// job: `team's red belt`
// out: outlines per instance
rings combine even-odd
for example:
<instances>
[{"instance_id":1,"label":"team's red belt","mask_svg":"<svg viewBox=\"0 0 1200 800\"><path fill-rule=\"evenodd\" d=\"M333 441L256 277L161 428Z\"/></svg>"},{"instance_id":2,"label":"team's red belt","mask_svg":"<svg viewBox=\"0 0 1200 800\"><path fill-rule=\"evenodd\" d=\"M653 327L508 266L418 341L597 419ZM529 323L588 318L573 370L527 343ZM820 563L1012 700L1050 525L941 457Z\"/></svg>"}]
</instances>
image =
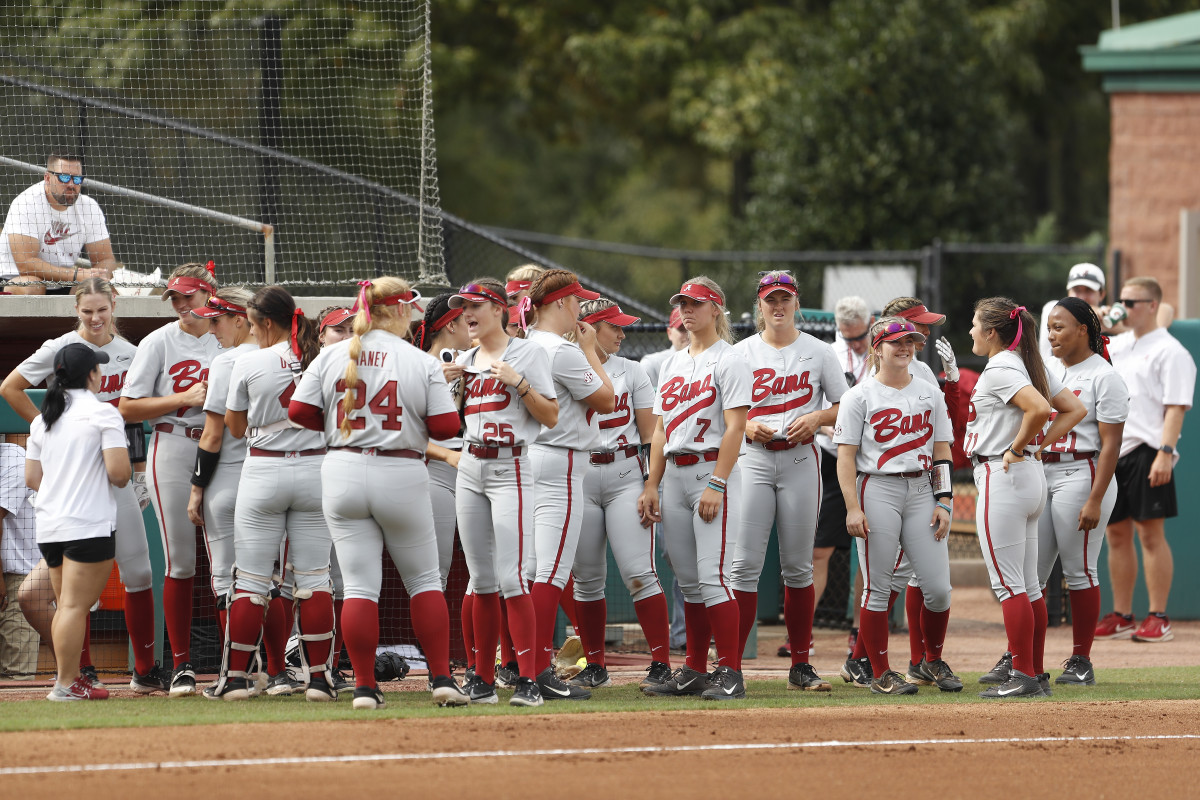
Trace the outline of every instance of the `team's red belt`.
<instances>
[{"instance_id":1,"label":"team's red belt","mask_svg":"<svg viewBox=\"0 0 1200 800\"><path fill-rule=\"evenodd\" d=\"M814 441L812 437L794 444L786 439L773 439L764 443L756 442L747 437L746 440L747 444L759 446L768 451L784 451L792 449L799 445L808 445Z\"/></svg>"},{"instance_id":2,"label":"team's red belt","mask_svg":"<svg viewBox=\"0 0 1200 800\"><path fill-rule=\"evenodd\" d=\"M992 461L1003 461L1003 452L1002 454L993 456L973 455L970 458L974 464L985 463ZM1022 457L1026 457L1031 455L1028 451L1024 451Z\"/></svg>"},{"instance_id":3,"label":"team's red belt","mask_svg":"<svg viewBox=\"0 0 1200 800\"><path fill-rule=\"evenodd\" d=\"M282 458L295 457L306 457L323 455L327 452L325 447L309 449L297 451L283 451L273 450L251 447L249 450L249 456L262 457Z\"/></svg>"},{"instance_id":4,"label":"team's red belt","mask_svg":"<svg viewBox=\"0 0 1200 800\"><path fill-rule=\"evenodd\" d=\"M330 449L354 453L380 457L418 459L424 459L424 454L416 450L408 449L390 449L386 450L375 448L365 448L353 446L345 446L343 447L334 447Z\"/></svg>"},{"instance_id":5,"label":"team's red belt","mask_svg":"<svg viewBox=\"0 0 1200 800\"><path fill-rule=\"evenodd\" d=\"M590 452L589 457L590 464L599 465L614 463L618 457L627 458L634 458L638 456L639 452L639 448L635 445L629 445L624 448L613 451Z\"/></svg>"},{"instance_id":6,"label":"team's red belt","mask_svg":"<svg viewBox=\"0 0 1200 800\"><path fill-rule=\"evenodd\" d=\"M1086 460L1094 458L1099 455L1097 451L1057 453L1057 452L1043 451L1041 457L1042 463L1056 463L1062 461L1075 461Z\"/></svg>"},{"instance_id":7,"label":"team's red belt","mask_svg":"<svg viewBox=\"0 0 1200 800\"><path fill-rule=\"evenodd\" d=\"M471 444L467 448L468 452L477 458L484 459L490 459L514 457L520 457L523 451L523 446L517 446L509 448L489 446L483 446Z\"/></svg>"},{"instance_id":8,"label":"team's red belt","mask_svg":"<svg viewBox=\"0 0 1200 800\"><path fill-rule=\"evenodd\" d=\"M156 432L177 435L199 441L203 432L203 427L191 427L176 425L169 423L157 423L153 429Z\"/></svg>"},{"instance_id":9,"label":"team's red belt","mask_svg":"<svg viewBox=\"0 0 1200 800\"><path fill-rule=\"evenodd\" d=\"M671 462L677 466L691 466L702 462L715 462L718 458L719 450L713 449L699 453L685 453L675 454L670 457Z\"/></svg>"}]
</instances>

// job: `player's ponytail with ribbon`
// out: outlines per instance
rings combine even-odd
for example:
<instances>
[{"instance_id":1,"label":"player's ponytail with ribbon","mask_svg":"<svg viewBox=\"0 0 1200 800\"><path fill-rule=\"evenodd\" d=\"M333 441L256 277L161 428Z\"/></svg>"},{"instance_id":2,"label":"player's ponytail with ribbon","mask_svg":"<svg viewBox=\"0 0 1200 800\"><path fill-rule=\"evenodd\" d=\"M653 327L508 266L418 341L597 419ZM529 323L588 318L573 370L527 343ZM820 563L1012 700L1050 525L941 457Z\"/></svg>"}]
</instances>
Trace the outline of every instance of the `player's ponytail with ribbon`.
<instances>
[{"instance_id":1,"label":"player's ponytail with ribbon","mask_svg":"<svg viewBox=\"0 0 1200 800\"><path fill-rule=\"evenodd\" d=\"M1011 299L1004 297L994 297L978 300L975 309L983 332L994 330L1004 348L1015 352L1022 359L1034 387L1045 399L1050 400L1049 387L1045 366L1037 344L1037 321L1024 306L1019 306Z\"/></svg>"},{"instance_id":2,"label":"player's ponytail with ribbon","mask_svg":"<svg viewBox=\"0 0 1200 800\"><path fill-rule=\"evenodd\" d=\"M344 380L345 390L341 403L343 421L338 428L344 439L350 438L352 416L357 407L357 392L358 388L357 363L363 349L362 337L373 329L385 330L403 338L409 338L409 326L412 306L421 298L404 279L391 276L382 276L375 279L360 282L358 296L352 308L355 313L353 320L353 333L349 340L348 360Z\"/></svg>"},{"instance_id":3,"label":"player's ponytail with ribbon","mask_svg":"<svg viewBox=\"0 0 1200 800\"><path fill-rule=\"evenodd\" d=\"M1055 305L1065 308L1076 319L1078 323L1086 327L1088 335L1088 344L1091 351L1103 357L1111 363L1111 359L1107 349L1108 337L1103 334L1101 324L1093 308L1085 301L1076 297L1065 297Z\"/></svg>"},{"instance_id":4,"label":"player's ponytail with ribbon","mask_svg":"<svg viewBox=\"0 0 1200 800\"><path fill-rule=\"evenodd\" d=\"M302 310L298 308L292 295L280 285L266 287L258 291L246 307L254 312L254 320L269 320L281 331L285 332L291 351L299 361L302 369L306 369L320 351L319 334L316 323L304 316Z\"/></svg>"}]
</instances>

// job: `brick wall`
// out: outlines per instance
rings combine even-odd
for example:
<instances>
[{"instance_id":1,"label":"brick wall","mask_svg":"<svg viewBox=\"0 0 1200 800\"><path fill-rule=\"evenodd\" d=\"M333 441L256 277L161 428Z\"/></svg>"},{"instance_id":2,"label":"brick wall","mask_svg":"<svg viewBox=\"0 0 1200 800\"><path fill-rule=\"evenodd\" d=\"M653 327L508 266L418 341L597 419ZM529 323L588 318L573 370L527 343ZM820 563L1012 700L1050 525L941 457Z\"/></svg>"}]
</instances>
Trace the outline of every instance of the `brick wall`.
<instances>
[{"instance_id":1,"label":"brick wall","mask_svg":"<svg viewBox=\"0 0 1200 800\"><path fill-rule=\"evenodd\" d=\"M1115 93L1110 96L1112 135L1110 157L1110 247L1122 250L1122 277L1153 275L1162 285L1166 301L1178 307L1179 213L1181 208L1200 209L1200 94ZM1118 286L1109 295L1115 297Z\"/></svg>"}]
</instances>

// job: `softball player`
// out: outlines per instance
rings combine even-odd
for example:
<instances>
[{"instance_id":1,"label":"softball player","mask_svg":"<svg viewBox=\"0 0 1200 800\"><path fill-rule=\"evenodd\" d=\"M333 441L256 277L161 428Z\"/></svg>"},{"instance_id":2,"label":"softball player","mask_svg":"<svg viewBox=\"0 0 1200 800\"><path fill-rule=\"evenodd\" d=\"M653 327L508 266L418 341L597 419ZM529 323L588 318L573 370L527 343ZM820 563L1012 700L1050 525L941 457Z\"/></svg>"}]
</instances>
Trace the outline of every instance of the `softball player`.
<instances>
[{"instance_id":1,"label":"softball player","mask_svg":"<svg viewBox=\"0 0 1200 800\"><path fill-rule=\"evenodd\" d=\"M564 270L548 270L535 278L528 299L536 310L536 325L527 329L526 338L544 348L549 356L558 406L557 425L543 428L529 452L534 482L534 549L525 555L525 576L530 582L537 623L536 663L537 681L544 699L586 699L591 693L584 688L569 685L558 679L550 665L554 654L553 637L559 602L573 566L582 520L582 496L587 452L599 449L599 429L592 413L609 414L615 410L614 389L595 350L595 328L579 319L579 300L598 300L599 294L584 289L574 274ZM567 333L575 333L578 344L564 338Z\"/></svg>"},{"instance_id":2,"label":"softball player","mask_svg":"<svg viewBox=\"0 0 1200 800\"><path fill-rule=\"evenodd\" d=\"M686 600L687 660L664 684L642 687L649 695L698 695L707 700L728 700L746 697L740 662L738 605L729 582L729 567L741 512L740 478L737 461L752 395L752 376L746 360L732 348L723 292L710 278L698 277L686 282L670 303L678 305L692 343L663 363L654 411L658 418L652 440L649 476L638 505L646 526L661 519L665 544ZM715 638L719 664L706 681L705 668L710 639ZM660 506L658 489L665 472L667 480Z\"/></svg>"},{"instance_id":3,"label":"softball player","mask_svg":"<svg viewBox=\"0 0 1200 800\"><path fill-rule=\"evenodd\" d=\"M330 536L321 508L321 462L326 450L321 434L296 428L288 421L288 405L299 377L318 352L316 325L303 316L288 291L275 285L257 291L246 307L258 348L239 357L234 364L226 400L225 424L233 437L247 440L248 452L241 471L234 517L234 579L228 609L228 629L220 678L207 697L242 701L250 696L248 666L262 636L275 565L285 535L287 544L281 589L284 599L294 600L293 611L301 645L302 663L310 673L306 699L313 702L336 701L337 693L328 680L335 622L329 568ZM196 472L202 479L211 476L217 460L201 450Z\"/></svg>"},{"instance_id":4,"label":"softball player","mask_svg":"<svg viewBox=\"0 0 1200 800\"><path fill-rule=\"evenodd\" d=\"M978 496L976 514L978 536L994 592L1001 603L1012 661L1010 678L981 693L984 698L1041 697L1049 688L1049 675L1041 672L1047 619L1046 607L1037 578L1038 554L1038 519L1046 502L1046 480L1042 469L1027 449L1044 425L1052 408L1059 412L1044 435L1051 443L1065 436L1087 414L1082 402L1053 375L1048 374L1037 348L1036 322L1030 313L1007 298L996 297L978 300L972 322L972 353L989 358L970 399L964 451L972 460Z\"/></svg>"},{"instance_id":5,"label":"softball player","mask_svg":"<svg viewBox=\"0 0 1200 800\"><path fill-rule=\"evenodd\" d=\"M496 703L494 657L499 636L501 591L505 596L508 622L521 672L510 705L539 706L544 701L535 680L536 613L521 569L533 530L533 482L526 448L538 437L542 425L553 428L559 416L547 349L527 340L513 339L504 330L508 309L503 285L493 279L479 279L461 288L449 301L451 308L462 308L469 334L480 344L462 353L456 361L464 368L464 449L459 462L455 497L460 537L471 578L476 673L465 688L474 703Z\"/></svg>"},{"instance_id":6,"label":"softball player","mask_svg":"<svg viewBox=\"0 0 1200 800\"><path fill-rule=\"evenodd\" d=\"M137 348L118 334L115 319L116 292L107 280L93 277L77 285L74 292L78 324L73 331L46 342L8 375L0 389L0 394L21 417L30 422L40 413L24 391L52 376L55 356L67 345L81 343L108 355L108 361L100 365L102 376L98 395L101 401L115 407ZM151 565L146 532L138 497L132 481L119 489L114 488L118 509L115 558L124 590L124 614L135 663L130 685L134 691L144 694L168 690L168 679L154 660L155 631ZM145 466L145 442L141 424L126 427L131 461Z\"/></svg>"},{"instance_id":7,"label":"softball player","mask_svg":"<svg viewBox=\"0 0 1200 800\"><path fill-rule=\"evenodd\" d=\"M128 424L149 421L153 430L149 452L148 482L164 546L167 573L163 590L164 611L174 667L169 690L172 697L196 694L195 672L189 660L196 552L196 529L187 512L198 441L201 435L209 367L220 346L210 331L208 322L191 314L192 309L202 308L218 288L210 261L207 266L187 263L172 272L162 299L169 299L179 319L150 333L140 343L122 389L119 409Z\"/></svg>"},{"instance_id":8,"label":"softball player","mask_svg":"<svg viewBox=\"0 0 1200 800\"><path fill-rule=\"evenodd\" d=\"M595 329L595 353L615 388L615 412L595 415L600 441L589 457L583 480L581 529L573 569L578 630L587 660L586 668L569 682L590 689L611 685L605 662L607 543L611 548L619 570L634 603L634 609L650 649L652 661L642 685L663 684L670 676L668 607L654 564L654 532L641 529L637 501L645 486L640 445L651 440L655 423L653 412L653 387L639 364L616 355L625 337L623 327L637 323L638 318L623 313L616 303L603 299L582 303L581 320Z\"/></svg>"},{"instance_id":9,"label":"softball player","mask_svg":"<svg viewBox=\"0 0 1200 800\"><path fill-rule=\"evenodd\" d=\"M1095 685L1090 653L1101 603L1096 568L1107 522L1115 504L1117 488L1113 479L1130 402L1127 385L1109 362L1099 320L1089 304L1077 297L1067 297L1058 302L1046 316L1050 347L1056 359L1049 371L1080 399L1088 414L1065 438L1043 445L1041 455L1048 491L1045 510L1039 519L1038 566L1039 585L1044 589L1056 558L1060 556L1070 596L1073 639L1073 650L1055 684Z\"/></svg>"},{"instance_id":10,"label":"softball player","mask_svg":"<svg viewBox=\"0 0 1200 800\"><path fill-rule=\"evenodd\" d=\"M942 393L910 373L916 344L925 338L910 321L886 316L871 327L871 360L877 371L843 395L833 438L838 447L838 479L847 508L846 529L858 540L859 560L864 582L859 639L864 642L873 672L872 692L895 695L915 694L918 687L890 668L888 656L888 609L900 547L904 550L924 591L928 667L942 691L960 691L963 685L941 657L948 620L951 590L947 538L951 514L949 481L951 428ZM942 474L943 486L931 482L931 471Z\"/></svg>"},{"instance_id":11,"label":"softball player","mask_svg":"<svg viewBox=\"0 0 1200 800\"><path fill-rule=\"evenodd\" d=\"M752 368L752 402L746 425L746 450L742 458L741 517L730 580L740 610L739 651L743 650L757 615L758 587L772 526L777 524L784 585L784 614L792 649L788 688L829 692L832 686L818 676L808 661L816 599L813 587L813 547L821 494L820 451L813 438L819 427L835 422L839 402L848 385L830 346L795 328L799 307L798 290L793 276L785 271L766 272L758 284L755 312L760 332L739 342L734 348Z\"/></svg>"},{"instance_id":12,"label":"softball player","mask_svg":"<svg viewBox=\"0 0 1200 800\"><path fill-rule=\"evenodd\" d=\"M413 627L428 661L433 698L440 706L468 704L468 697L449 675L449 615L442 589L428 479L422 460L430 435L445 439L458 431L459 420L438 362L409 345L403 338L409 327L410 308L420 297L401 278L383 277L361 284L352 338L325 348L304 376L291 401L289 416L305 427L321 431L331 451L322 469L323 506L347 585L342 621L357 685L352 706L357 709L383 709L385 701L374 680L374 662L379 640L378 599L382 581L382 549L386 545L410 596Z\"/></svg>"}]
</instances>

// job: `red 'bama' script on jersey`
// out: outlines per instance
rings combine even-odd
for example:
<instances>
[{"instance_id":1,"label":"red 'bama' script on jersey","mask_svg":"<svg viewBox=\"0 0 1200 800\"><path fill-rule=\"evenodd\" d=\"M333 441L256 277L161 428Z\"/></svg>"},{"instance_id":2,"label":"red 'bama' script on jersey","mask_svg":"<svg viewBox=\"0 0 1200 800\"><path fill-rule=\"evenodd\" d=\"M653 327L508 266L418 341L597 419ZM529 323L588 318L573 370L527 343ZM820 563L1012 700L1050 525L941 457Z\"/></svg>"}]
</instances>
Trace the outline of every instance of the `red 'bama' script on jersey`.
<instances>
[{"instance_id":1,"label":"red 'bama' script on jersey","mask_svg":"<svg viewBox=\"0 0 1200 800\"><path fill-rule=\"evenodd\" d=\"M123 386L127 372L125 371L116 374L102 375L101 384L98 394L107 394L114 393L119 394ZM119 396L110 402L114 404L119 400Z\"/></svg>"},{"instance_id":2,"label":"red 'bama' script on jersey","mask_svg":"<svg viewBox=\"0 0 1200 800\"><path fill-rule=\"evenodd\" d=\"M899 436L914 436L884 451L876 465L880 468L888 461L902 454L919 448L926 444L933 435L933 429L930 419L931 411L927 410L922 414L904 415L900 410L892 408L879 411L870 418L869 422L875 432L875 440L884 445Z\"/></svg>"},{"instance_id":3,"label":"red 'bama' script on jersey","mask_svg":"<svg viewBox=\"0 0 1200 800\"><path fill-rule=\"evenodd\" d=\"M752 402L758 404L769 396L785 398L781 403L751 407L748 413L748 418L778 413L805 406L811 401L814 391L809 382L810 373L806 371L801 374L789 374L778 376L773 368L760 368L753 371Z\"/></svg>"},{"instance_id":4,"label":"red 'bama' script on jersey","mask_svg":"<svg viewBox=\"0 0 1200 800\"><path fill-rule=\"evenodd\" d=\"M466 396L467 402L464 409L464 415L490 412L504 409L510 404L511 398L509 387L497 378L474 376L467 381Z\"/></svg>"},{"instance_id":5,"label":"red 'bama' script on jersey","mask_svg":"<svg viewBox=\"0 0 1200 800\"><path fill-rule=\"evenodd\" d=\"M623 392L616 398L614 411L611 416L600 421L599 428L604 429L622 428L631 422L632 414L628 392ZM586 413L586 420L589 425L596 414L594 409L589 408Z\"/></svg>"},{"instance_id":6,"label":"red 'bama' script on jersey","mask_svg":"<svg viewBox=\"0 0 1200 800\"><path fill-rule=\"evenodd\" d=\"M173 365L167 370L173 380L173 389L176 393L185 391L194 385L207 379L208 369L202 367L201 362L194 360L186 360Z\"/></svg>"},{"instance_id":7,"label":"red 'bama' script on jersey","mask_svg":"<svg viewBox=\"0 0 1200 800\"><path fill-rule=\"evenodd\" d=\"M717 394L716 390L712 385L712 374L707 374L702 380L689 383L682 377L673 377L661 387L661 406L664 412L668 414L682 404L688 406L678 416L674 416L666 426L665 433L668 437L672 431L690 417L715 403Z\"/></svg>"}]
</instances>

